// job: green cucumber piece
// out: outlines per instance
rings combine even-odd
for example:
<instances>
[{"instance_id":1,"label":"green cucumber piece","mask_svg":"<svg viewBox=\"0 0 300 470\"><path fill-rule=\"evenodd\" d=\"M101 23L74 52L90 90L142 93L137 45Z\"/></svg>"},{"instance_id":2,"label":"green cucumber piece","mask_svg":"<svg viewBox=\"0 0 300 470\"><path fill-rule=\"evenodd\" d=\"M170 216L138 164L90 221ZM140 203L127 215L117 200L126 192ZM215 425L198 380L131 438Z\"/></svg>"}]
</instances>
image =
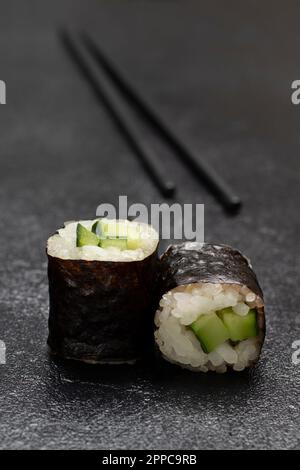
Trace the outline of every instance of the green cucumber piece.
<instances>
[{"instance_id":1,"label":"green cucumber piece","mask_svg":"<svg viewBox=\"0 0 300 470\"><path fill-rule=\"evenodd\" d=\"M115 247L120 249L121 250L126 250L127 248L127 239L125 238L103 238L105 239L101 239L100 242L99 246L103 247L101 248Z\"/></svg>"},{"instance_id":2,"label":"green cucumber piece","mask_svg":"<svg viewBox=\"0 0 300 470\"><path fill-rule=\"evenodd\" d=\"M257 330L256 311L253 309L249 311L247 315L241 316L237 314L231 308L227 308L217 312L220 318L228 330L232 341L241 341L245 340L249 338L256 337L258 333Z\"/></svg>"},{"instance_id":3,"label":"green cucumber piece","mask_svg":"<svg viewBox=\"0 0 300 470\"><path fill-rule=\"evenodd\" d=\"M215 349L218 346L226 341L230 338L229 332L221 320L216 313L215 313L201 315L195 322L193 322L190 326L200 343L204 352L209 353Z\"/></svg>"},{"instance_id":4,"label":"green cucumber piece","mask_svg":"<svg viewBox=\"0 0 300 470\"><path fill-rule=\"evenodd\" d=\"M141 247L141 239L140 230L138 226L133 226L129 224L122 222L113 223L102 219L94 221L92 228L92 232L98 236L100 240L99 246L104 248L112 246L115 246L121 249L135 250ZM110 240L104 242L104 244L102 240ZM117 240L116 243L111 240Z\"/></svg>"},{"instance_id":5,"label":"green cucumber piece","mask_svg":"<svg viewBox=\"0 0 300 470\"><path fill-rule=\"evenodd\" d=\"M128 238L127 241L127 249L130 250L135 250L141 247L141 242L140 238Z\"/></svg>"},{"instance_id":6,"label":"green cucumber piece","mask_svg":"<svg viewBox=\"0 0 300 470\"><path fill-rule=\"evenodd\" d=\"M98 220L93 223L91 231L95 234L96 234L96 232L99 222L99 220Z\"/></svg>"},{"instance_id":7,"label":"green cucumber piece","mask_svg":"<svg viewBox=\"0 0 300 470\"><path fill-rule=\"evenodd\" d=\"M127 239L127 245L126 249L131 250L135 250L141 247L141 238L139 226L135 226L122 222L112 223L106 222L104 228L102 224L102 231L104 238L115 239Z\"/></svg>"},{"instance_id":8,"label":"green cucumber piece","mask_svg":"<svg viewBox=\"0 0 300 470\"><path fill-rule=\"evenodd\" d=\"M99 232L100 230L102 235L104 238L107 234L109 223L108 221L107 223L107 220L100 219L98 222L99 228Z\"/></svg>"},{"instance_id":9,"label":"green cucumber piece","mask_svg":"<svg viewBox=\"0 0 300 470\"><path fill-rule=\"evenodd\" d=\"M97 234L100 238L127 238L127 227L123 224L109 222L102 219L98 219L100 220L95 221L92 227L92 229L93 233Z\"/></svg>"},{"instance_id":10,"label":"green cucumber piece","mask_svg":"<svg viewBox=\"0 0 300 470\"><path fill-rule=\"evenodd\" d=\"M99 242L99 237L94 233L89 230L82 225L82 224L78 223L77 225L76 232L76 247L80 247L88 245L93 246L98 246Z\"/></svg>"},{"instance_id":11,"label":"green cucumber piece","mask_svg":"<svg viewBox=\"0 0 300 470\"><path fill-rule=\"evenodd\" d=\"M104 229L103 231L104 224L101 220L96 220L92 226L92 232L98 236L99 238L103 238L104 236Z\"/></svg>"},{"instance_id":12,"label":"green cucumber piece","mask_svg":"<svg viewBox=\"0 0 300 470\"><path fill-rule=\"evenodd\" d=\"M108 221L103 229L103 231L106 237L111 238L126 238L128 237L129 225L125 223L120 222L114 223L109 223Z\"/></svg>"}]
</instances>

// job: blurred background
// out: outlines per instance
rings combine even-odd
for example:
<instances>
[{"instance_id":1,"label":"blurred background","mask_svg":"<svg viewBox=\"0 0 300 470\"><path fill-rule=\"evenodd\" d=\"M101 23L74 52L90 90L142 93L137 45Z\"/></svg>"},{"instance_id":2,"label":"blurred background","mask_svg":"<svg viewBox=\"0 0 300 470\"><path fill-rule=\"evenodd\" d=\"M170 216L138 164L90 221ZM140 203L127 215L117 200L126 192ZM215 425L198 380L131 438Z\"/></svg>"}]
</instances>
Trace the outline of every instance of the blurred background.
<instances>
[{"instance_id":1,"label":"blurred background","mask_svg":"<svg viewBox=\"0 0 300 470\"><path fill-rule=\"evenodd\" d=\"M0 337L7 345L8 366L0 366L1 448L44 447L126 448L267 447L293 448L299 446L299 370L291 362L291 342L300 338L298 290L299 278L299 234L300 158L299 107L291 103L291 82L300 78L298 51L300 2L217 0L84 0L20 1L0 1L0 79L7 83L7 105L0 105L0 210L2 225L0 236ZM263 358L254 374L232 382L228 378L191 380L186 374L178 390L174 376L168 384L169 396L164 403L161 394L166 384L137 375L135 379L140 388L134 390L124 377L113 392L114 377L79 379L78 374L67 372L49 361L46 350L48 307L45 248L46 239L66 220L92 218L98 205L104 202L116 203L120 194L128 195L128 202L156 203L164 200L105 107L99 101L63 47L58 33L63 29L89 32L134 86L193 149L198 158L210 164L229 184L244 203L237 215L227 214L211 194L165 144L139 122L142 138L155 149L160 170L177 184L177 192L170 202L205 203L205 241L228 243L245 252L251 259L266 295L268 332ZM118 392L123 396L122 413L115 419L120 402ZM190 437L190 427L198 438Z\"/></svg>"}]
</instances>

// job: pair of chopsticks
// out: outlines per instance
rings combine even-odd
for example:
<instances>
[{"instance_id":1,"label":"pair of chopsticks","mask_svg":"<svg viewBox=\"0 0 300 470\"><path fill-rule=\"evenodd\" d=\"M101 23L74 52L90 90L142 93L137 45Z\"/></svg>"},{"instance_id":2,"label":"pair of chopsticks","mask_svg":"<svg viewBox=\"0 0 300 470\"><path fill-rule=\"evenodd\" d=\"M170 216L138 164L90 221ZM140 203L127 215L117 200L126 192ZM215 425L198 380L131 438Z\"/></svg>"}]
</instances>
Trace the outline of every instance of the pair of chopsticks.
<instances>
[{"instance_id":1,"label":"pair of chopsticks","mask_svg":"<svg viewBox=\"0 0 300 470\"><path fill-rule=\"evenodd\" d=\"M121 94L127 99L165 140L173 149L180 159L199 180L209 189L224 208L230 211L236 211L241 205L240 199L233 193L231 189L219 174L205 162L195 155L193 151L163 119L146 99L138 93L101 49L97 43L86 33L76 36L65 31L61 31L60 36L65 47L88 81L96 94L106 105L117 122L119 126L137 154L152 180L164 197L172 197L176 188L173 182L166 180L158 164L153 151L141 136L139 129L135 121L122 101Z\"/></svg>"}]
</instances>

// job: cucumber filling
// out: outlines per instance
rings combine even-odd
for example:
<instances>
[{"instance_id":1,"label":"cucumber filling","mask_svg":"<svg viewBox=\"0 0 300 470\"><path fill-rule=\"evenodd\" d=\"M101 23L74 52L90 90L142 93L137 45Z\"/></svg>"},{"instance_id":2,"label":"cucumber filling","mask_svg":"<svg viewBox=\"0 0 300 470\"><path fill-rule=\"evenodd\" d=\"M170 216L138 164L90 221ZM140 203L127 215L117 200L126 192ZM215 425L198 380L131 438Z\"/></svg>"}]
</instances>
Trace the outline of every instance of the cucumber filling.
<instances>
[{"instance_id":1,"label":"cucumber filling","mask_svg":"<svg viewBox=\"0 0 300 470\"><path fill-rule=\"evenodd\" d=\"M98 246L99 244L99 239L97 235L84 227L84 226L79 223L77 224L76 235L76 245L77 247L81 247L87 245L94 246Z\"/></svg>"},{"instance_id":2,"label":"cucumber filling","mask_svg":"<svg viewBox=\"0 0 300 470\"><path fill-rule=\"evenodd\" d=\"M242 316L235 313L232 308L227 308L214 313L200 315L200 317L190 325L190 327L199 341L204 352L209 353L226 341L239 342L251 338L256 337L258 333L257 331L256 314L254 309L250 310L247 315Z\"/></svg>"},{"instance_id":3,"label":"cucumber filling","mask_svg":"<svg viewBox=\"0 0 300 470\"><path fill-rule=\"evenodd\" d=\"M232 308L226 308L217 313L221 319L229 332L231 341L236 342L242 341L251 338L258 336L256 317L256 313L254 309L250 310L247 315L243 316L237 314L233 312Z\"/></svg>"},{"instance_id":4,"label":"cucumber filling","mask_svg":"<svg viewBox=\"0 0 300 470\"><path fill-rule=\"evenodd\" d=\"M200 342L203 350L207 353L212 351L219 345L223 343L229 339L229 332L222 321L215 313L205 315L201 315L196 321L191 324L191 328Z\"/></svg>"},{"instance_id":5,"label":"cucumber filling","mask_svg":"<svg viewBox=\"0 0 300 470\"><path fill-rule=\"evenodd\" d=\"M76 246L79 247L90 245L91 246L98 246L105 249L107 248L114 247L123 250L135 250L141 247L141 236L139 231L139 227L133 227L123 222L115 223L110 223L101 219L94 222L90 231L79 223L77 224L76 237Z\"/></svg>"}]
</instances>

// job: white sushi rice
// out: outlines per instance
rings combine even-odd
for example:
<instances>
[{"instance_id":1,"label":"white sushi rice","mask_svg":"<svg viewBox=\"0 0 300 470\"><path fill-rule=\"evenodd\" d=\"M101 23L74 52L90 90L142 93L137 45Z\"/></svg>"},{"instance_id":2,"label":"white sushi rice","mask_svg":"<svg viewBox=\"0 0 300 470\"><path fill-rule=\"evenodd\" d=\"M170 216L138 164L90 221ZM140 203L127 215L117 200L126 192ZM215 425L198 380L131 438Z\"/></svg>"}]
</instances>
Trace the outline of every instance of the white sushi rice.
<instances>
[{"instance_id":1,"label":"white sushi rice","mask_svg":"<svg viewBox=\"0 0 300 470\"><path fill-rule=\"evenodd\" d=\"M63 259L82 260L117 261L115 262L126 261L133 261L142 260L154 252L158 244L158 235L152 226L142 223L132 222L125 220L113 220L104 219L107 223L115 225L117 221L126 224L134 229L138 227L140 235L141 246L134 250L121 250L116 247L103 248L96 246L90 246L76 247L76 237L77 221L65 222L64 228L59 229L57 233L49 238L47 244L47 253L51 256ZM90 231L95 220L84 220L79 222Z\"/></svg>"},{"instance_id":2,"label":"white sushi rice","mask_svg":"<svg viewBox=\"0 0 300 470\"><path fill-rule=\"evenodd\" d=\"M262 307L262 300L246 287L233 284L196 283L178 287L170 291L163 296L155 316L155 324L157 328L155 335L156 342L164 358L185 368L206 372L210 370L220 373L226 372L229 365L236 371L242 371L258 358L260 350L259 338L250 338L240 342L234 346L227 341L208 354L203 351L199 341L193 332L188 326L192 323L201 315L211 313L231 306L235 313L242 316L247 314L250 308Z\"/></svg>"}]
</instances>

